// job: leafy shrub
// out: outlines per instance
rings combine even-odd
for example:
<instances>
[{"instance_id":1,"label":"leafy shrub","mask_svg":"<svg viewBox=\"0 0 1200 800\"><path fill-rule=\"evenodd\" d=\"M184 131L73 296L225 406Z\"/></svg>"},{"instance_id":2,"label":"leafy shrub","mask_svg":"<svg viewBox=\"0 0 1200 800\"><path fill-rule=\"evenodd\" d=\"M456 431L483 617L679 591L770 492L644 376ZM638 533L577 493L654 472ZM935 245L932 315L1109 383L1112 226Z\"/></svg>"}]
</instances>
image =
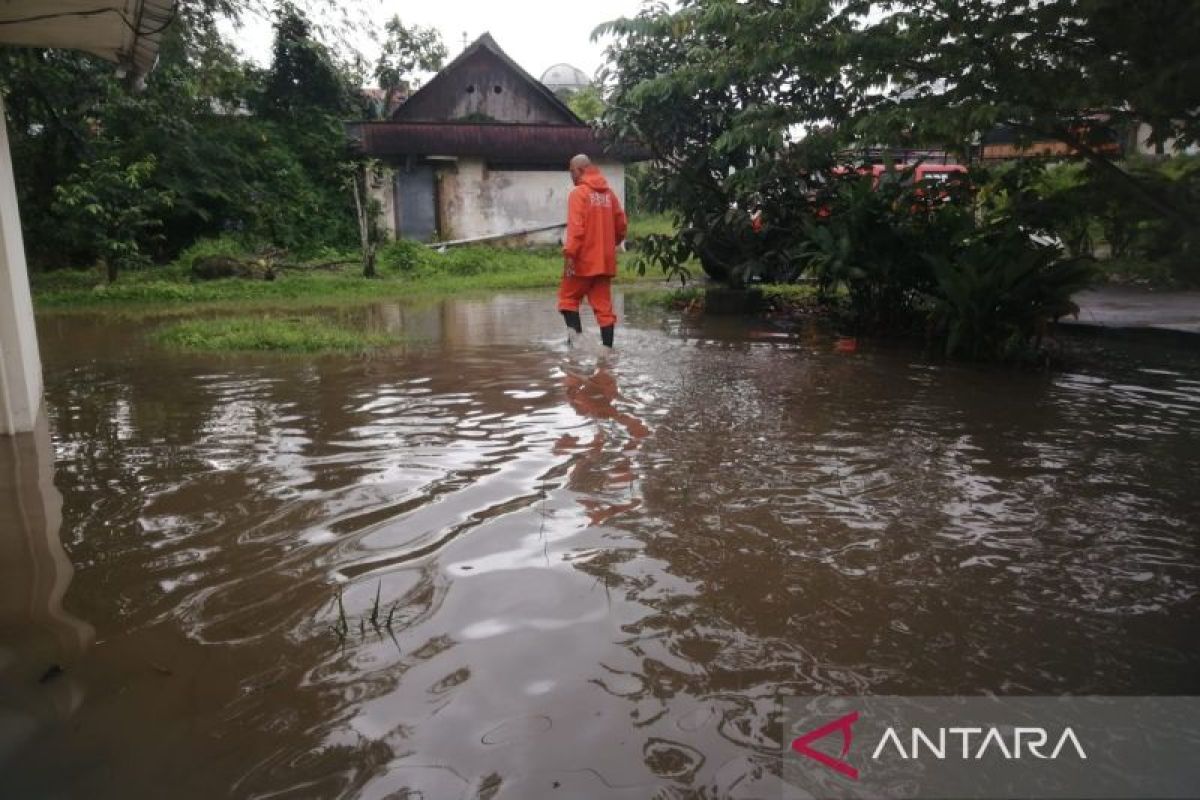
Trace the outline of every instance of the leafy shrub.
<instances>
[{"instance_id":1,"label":"leafy shrub","mask_svg":"<svg viewBox=\"0 0 1200 800\"><path fill-rule=\"evenodd\" d=\"M769 307L780 311L813 307L821 298L818 288L812 284L764 284L760 289Z\"/></svg>"},{"instance_id":2,"label":"leafy shrub","mask_svg":"<svg viewBox=\"0 0 1200 800\"><path fill-rule=\"evenodd\" d=\"M1178 156L1157 160L1133 157L1121 167L1148 194L1181 213L1167 216L1143 200L1121 174L1080 163L1045 165L1033 163L1011 164L989 170L988 193L983 197L985 213L1010 215L1026 227L1061 241L1070 254L1106 256L1119 262L1104 272L1164 283L1200 284L1200 156Z\"/></svg>"},{"instance_id":3,"label":"leafy shrub","mask_svg":"<svg viewBox=\"0 0 1200 800\"><path fill-rule=\"evenodd\" d=\"M669 280L678 280L683 287L691 277L689 260L697 250L686 231L682 231L675 235L669 235L656 233L648 234L639 241L635 263L635 268L640 275L645 275L648 268L659 268Z\"/></svg>"},{"instance_id":4,"label":"leafy shrub","mask_svg":"<svg viewBox=\"0 0 1200 800\"><path fill-rule=\"evenodd\" d=\"M500 254L477 248L454 248L441 255L436 263L437 268L455 275L477 275L486 271L495 266L491 263Z\"/></svg>"},{"instance_id":5,"label":"leafy shrub","mask_svg":"<svg viewBox=\"0 0 1200 800\"><path fill-rule=\"evenodd\" d=\"M414 273L430 265L434 256L427 247L415 241L403 239L398 239L387 243L380 248L377 255L377 266L383 273L398 273L403 274Z\"/></svg>"},{"instance_id":6,"label":"leafy shrub","mask_svg":"<svg viewBox=\"0 0 1200 800\"><path fill-rule=\"evenodd\" d=\"M1095 275L1094 263L1088 257L1065 256L1057 246L1036 244L1022 227L1007 221L974 235L952 253L929 256L936 284L926 292L932 303L927 314L931 333L943 341L946 355L1005 360L1021 359L1034 354L1049 322L1080 310L1072 300L1074 294L1087 286Z\"/></svg>"},{"instance_id":7,"label":"leafy shrub","mask_svg":"<svg viewBox=\"0 0 1200 800\"><path fill-rule=\"evenodd\" d=\"M174 263L186 273L190 273L195 262L199 259L217 256L222 256L234 258L241 258L245 256L248 248L242 240L229 236L223 236L218 238L205 238L197 241L182 251Z\"/></svg>"},{"instance_id":8,"label":"leafy shrub","mask_svg":"<svg viewBox=\"0 0 1200 800\"><path fill-rule=\"evenodd\" d=\"M822 214L802 220L806 240L797 247L797 258L815 281L820 296L829 301L841 290L847 294L851 319L857 327L872 330L907 330L920 324L920 296L934 285L929 258L948 255L973 227L973 217L965 198L954 196L966 187L949 185L943 193L930 196L902 180L883 181L876 189L870 177L851 174L832 180L817 198Z\"/></svg>"},{"instance_id":9,"label":"leafy shrub","mask_svg":"<svg viewBox=\"0 0 1200 800\"><path fill-rule=\"evenodd\" d=\"M691 286L674 289L663 289L632 292L626 295L625 302L629 308L690 309L702 307L706 291L700 286Z\"/></svg>"}]
</instances>

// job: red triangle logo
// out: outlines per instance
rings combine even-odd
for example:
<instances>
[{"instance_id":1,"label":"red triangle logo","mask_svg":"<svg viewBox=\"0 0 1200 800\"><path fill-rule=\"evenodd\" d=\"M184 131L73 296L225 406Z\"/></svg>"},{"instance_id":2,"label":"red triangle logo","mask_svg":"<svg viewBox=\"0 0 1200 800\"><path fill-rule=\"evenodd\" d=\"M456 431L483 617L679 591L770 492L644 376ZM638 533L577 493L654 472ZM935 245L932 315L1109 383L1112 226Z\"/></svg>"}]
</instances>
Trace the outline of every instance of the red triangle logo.
<instances>
[{"instance_id":1,"label":"red triangle logo","mask_svg":"<svg viewBox=\"0 0 1200 800\"><path fill-rule=\"evenodd\" d=\"M852 726L859 718L859 712L855 711L844 716L793 740L791 748L801 755L808 757L837 772L854 780L858 779L859 773L857 769L843 760L849 752L853 737ZM841 759L835 758L812 748L810 744L838 731L842 733Z\"/></svg>"}]
</instances>

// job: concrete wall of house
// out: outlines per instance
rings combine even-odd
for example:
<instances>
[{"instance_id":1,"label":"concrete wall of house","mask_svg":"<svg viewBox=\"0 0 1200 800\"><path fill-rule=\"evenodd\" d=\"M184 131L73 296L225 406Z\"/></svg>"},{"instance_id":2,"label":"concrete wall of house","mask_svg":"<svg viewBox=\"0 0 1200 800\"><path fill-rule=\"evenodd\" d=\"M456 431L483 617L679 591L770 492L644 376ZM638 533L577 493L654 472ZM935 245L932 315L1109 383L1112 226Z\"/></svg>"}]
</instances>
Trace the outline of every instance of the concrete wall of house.
<instances>
[{"instance_id":1,"label":"concrete wall of house","mask_svg":"<svg viewBox=\"0 0 1200 800\"><path fill-rule=\"evenodd\" d=\"M1161 145L1157 146L1150 143L1150 139L1153 134L1153 127L1146 123L1140 123L1134 128L1132 145L1136 153L1149 156L1160 155L1170 156L1187 154L1194 155L1200 152L1200 145L1193 144L1182 148L1177 139L1167 138Z\"/></svg>"},{"instance_id":2,"label":"concrete wall of house","mask_svg":"<svg viewBox=\"0 0 1200 800\"><path fill-rule=\"evenodd\" d=\"M462 239L520 230L565 222L568 196L573 188L567 170L518 170L490 167L481 159L464 158L438 170L438 197L442 240ZM597 164L624 205L624 166L621 162L602 161ZM561 241L562 231L556 230L523 237L526 244L555 244Z\"/></svg>"}]
</instances>

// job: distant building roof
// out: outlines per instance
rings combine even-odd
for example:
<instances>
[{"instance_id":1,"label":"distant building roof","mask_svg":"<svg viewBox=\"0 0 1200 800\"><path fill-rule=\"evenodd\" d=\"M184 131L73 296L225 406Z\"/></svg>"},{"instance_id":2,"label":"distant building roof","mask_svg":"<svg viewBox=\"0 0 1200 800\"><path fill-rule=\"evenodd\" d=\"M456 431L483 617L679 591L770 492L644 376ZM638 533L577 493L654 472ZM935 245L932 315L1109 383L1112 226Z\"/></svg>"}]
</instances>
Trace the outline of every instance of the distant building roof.
<instances>
[{"instance_id":1,"label":"distant building roof","mask_svg":"<svg viewBox=\"0 0 1200 800\"><path fill-rule=\"evenodd\" d=\"M578 90L590 85L592 80L581 70L567 63L559 63L547 69L541 76L541 82L553 91L566 90Z\"/></svg>"},{"instance_id":2,"label":"distant building roof","mask_svg":"<svg viewBox=\"0 0 1200 800\"><path fill-rule=\"evenodd\" d=\"M539 116L552 123L587 125L549 87L535 79L502 50L491 35L485 32L396 110L392 118L399 122L454 121L463 107L463 91L474 95L478 102L495 90L497 103L508 112ZM507 105L512 92L504 92L493 83L497 77L502 81L511 78L510 88L527 96L523 99ZM526 121L494 115L495 121L510 122Z\"/></svg>"}]
</instances>

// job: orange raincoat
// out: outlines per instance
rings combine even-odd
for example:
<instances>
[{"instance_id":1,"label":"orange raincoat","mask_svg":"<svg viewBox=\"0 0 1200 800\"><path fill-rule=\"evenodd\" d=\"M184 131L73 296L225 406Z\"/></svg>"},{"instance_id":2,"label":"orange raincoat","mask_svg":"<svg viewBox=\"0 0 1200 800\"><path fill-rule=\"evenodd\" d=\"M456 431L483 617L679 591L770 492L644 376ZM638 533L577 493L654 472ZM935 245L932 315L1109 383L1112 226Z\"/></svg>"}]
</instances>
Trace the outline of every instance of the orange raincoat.
<instances>
[{"instance_id":1,"label":"orange raincoat","mask_svg":"<svg viewBox=\"0 0 1200 800\"><path fill-rule=\"evenodd\" d=\"M581 299L586 295L601 326L611 326L617 321L612 309L611 280L616 273L616 248L625 238L627 231L627 219L618 199L597 167L589 166L584 171L577 186L570 194L568 204L568 225L563 250L564 256L573 261L574 268L565 272L560 286L558 307L560 311L578 311Z\"/></svg>"},{"instance_id":2,"label":"orange raincoat","mask_svg":"<svg viewBox=\"0 0 1200 800\"><path fill-rule=\"evenodd\" d=\"M625 238L627 231L627 219L618 199L609 187L606 180L596 167L590 166L585 169L579 183L570 194L568 204L568 226L563 251L565 256L575 261L575 277L616 276L616 248Z\"/></svg>"}]
</instances>

